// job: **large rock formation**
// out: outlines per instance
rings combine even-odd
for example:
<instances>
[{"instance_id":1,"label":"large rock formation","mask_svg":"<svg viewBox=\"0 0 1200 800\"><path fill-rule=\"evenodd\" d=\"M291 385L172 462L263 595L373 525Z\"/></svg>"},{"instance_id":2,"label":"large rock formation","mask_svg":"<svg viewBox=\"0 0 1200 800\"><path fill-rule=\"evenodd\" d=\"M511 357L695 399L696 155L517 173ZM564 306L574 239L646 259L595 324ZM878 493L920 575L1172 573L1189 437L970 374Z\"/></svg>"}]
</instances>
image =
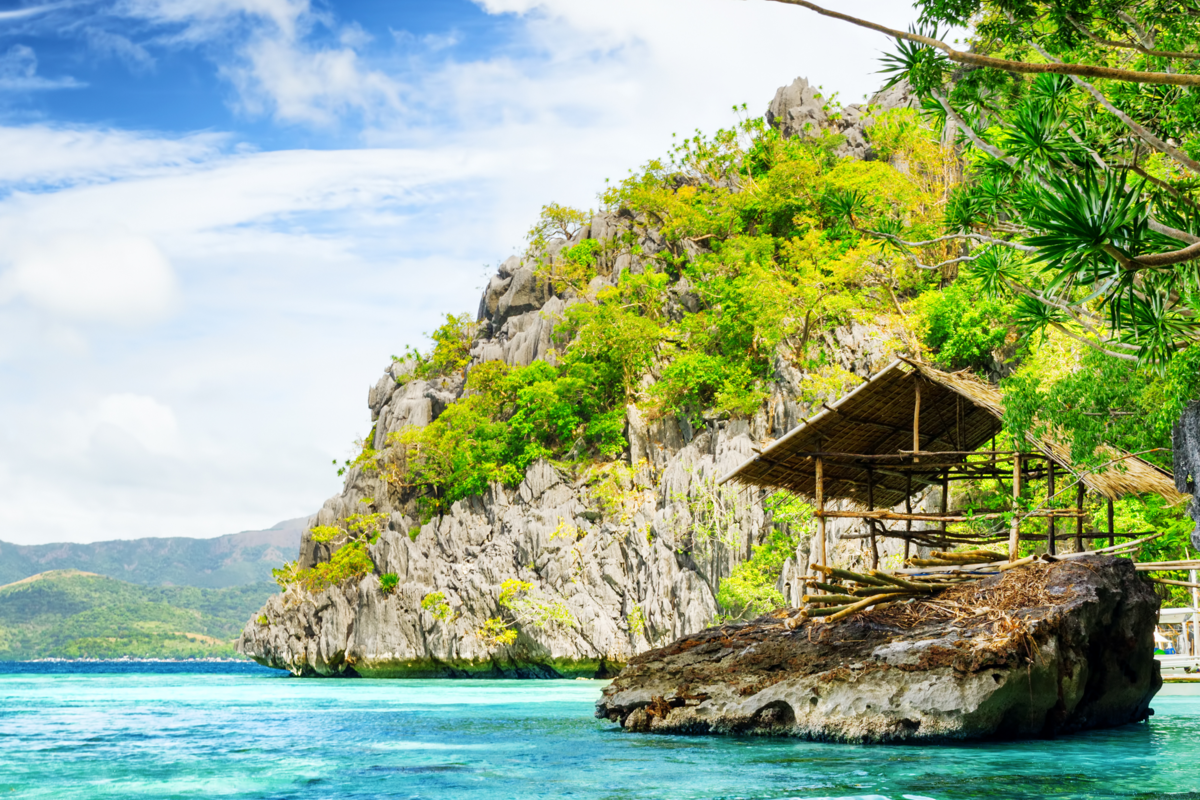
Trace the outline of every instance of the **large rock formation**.
<instances>
[{"instance_id":1,"label":"large rock formation","mask_svg":"<svg viewBox=\"0 0 1200 800\"><path fill-rule=\"evenodd\" d=\"M846 387L805 391L806 378L781 352L767 403L750 419L667 417L649 421L632 405L627 412L623 466L604 474L564 475L544 461L532 465L517 489L494 485L485 496L457 503L446 514L424 523L412 499L397 495L380 471L367 465L350 468L343 492L327 501L309 526L330 526L365 510L389 515L385 532L369 550L377 571L358 584L331 588L314 595L294 587L273 599L245 628L237 647L258 662L302 675L601 675L655 645L704 628L716 619L718 585L770 530L761 492L716 487L716 478L738 465L765 442L783 435L807 416L814 405L834 399ZM552 242L545 256L588 238L612 244L587 290L556 289L527 257L505 260L482 294L470 368L490 360L517 366L556 359L552 332L567 307L616 284L624 271L638 275L667 244L649 220L624 209L596 215L569 239ZM427 380L413 378L410 366L397 361L368 392L374 427L369 445L381 450L404 427L427 425L464 393L463 375ZM839 368L864 378L888 363L903 343L887 326L855 322L821 336ZM506 616L498 595L509 578L531 583L530 596L545 604L563 604L571 621L521 626L515 643L499 646L479 634L489 620ZM828 526L829 550L837 562L857 567L869 559L864 540L840 538L856 526L848 520ZM810 547L806 540L786 567L778 587L788 602L798 602ZM676 320L697 308L697 298L684 278L669 288L666 309ZM307 568L330 559L330 547L305 534L298 566ZM396 573L400 588L387 595L380 589L379 576ZM422 608L424 598L442 593L449 611Z\"/></svg>"},{"instance_id":2,"label":"large rock formation","mask_svg":"<svg viewBox=\"0 0 1200 800\"><path fill-rule=\"evenodd\" d=\"M605 690L595 715L620 723L628 730L683 734L728 733L796 736L819 740L865 742L1045 736L1143 721L1150 713L1149 704L1162 682L1151 639L1160 600L1127 559L1088 555L1080 559L1017 569L943 596L940 605L862 613L832 624L766 617L747 623L709 629L636 657Z\"/></svg>"}]
</instances>

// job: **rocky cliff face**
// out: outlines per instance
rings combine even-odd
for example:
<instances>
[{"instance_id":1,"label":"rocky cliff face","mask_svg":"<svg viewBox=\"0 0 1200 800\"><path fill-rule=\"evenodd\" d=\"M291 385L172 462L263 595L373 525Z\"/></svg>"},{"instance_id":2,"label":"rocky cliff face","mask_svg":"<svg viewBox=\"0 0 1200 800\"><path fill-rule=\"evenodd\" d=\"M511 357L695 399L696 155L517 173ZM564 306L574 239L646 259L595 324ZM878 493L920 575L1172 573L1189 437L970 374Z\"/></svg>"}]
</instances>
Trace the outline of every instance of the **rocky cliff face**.
<instances>
[{"instance_id":1,"label":"rocky cliff face","mask_svg":"<svg viewBox=\"0 0 1200 800\"><path fill-rule=\"evenodd\" d=\"M331 588L314 595L293 587L275 598L245 627L238 649L261 663L303 675L430 676L480 674L524 676L602 675L651 647L705 628L716 619L718 584L769 530L761 492L716 487L716 479L806 418L813 403L834 399L803 392L806 377L781 358L768 402L750 419L707 418L698 426L683 418L646 419L633 405L627 410L624 467L608 471L604 497L597 492L594 475L572 479L544 461L533 464L516 490L494 484L486 495L457 503L447 513L422 525L414 504L396 496L378 470L351 468L342 493L328 500L309 526L333 525L365 507L388 514L387 529L369 551L377 570L357 584ZM517 366L555 358L551 333L566 307L583 299L574 289L558 293L529 260L513 256L502 265L481 297L471 366L494 360ZM411 381L400 363L392 364L369 393L376 449L385 447L389 435L406 427L427 425L463 394L463 377ZM666 244L647 221L620 210L597 215L570 240L551 244L550 252L585 239L633 241L641 250L615 256L586 289L590 295L615 284L624 270L637 274ZM490 619L506 615L498 602L502 583L512 578L527 582L539 603L569 609L569 620L518 626L515 642L499 645L478 634ZM901 343L885 327L856 324L832 332L826 343L845 369L863 378L885 365ZM795 121L809 112L824 114L802 80L782 90L773 105ZM829 525L832 558L856 565L868 558L861 540L840 540L852 525ZM784 572L779 588L794 603L802 590L795 577L807 569L809 543L804 542ZM683 278L669 290L668 310L678 318L698 304ZM329 547L305 535L299 561L303 568L330 559ZM381 591L379 575L397 574L400 586L390 595ZM422 601L437 592L446 598L444 609L422 608ZM842 123L849 142L861 140L861 128Z\"/></svg>"},{"instance_id":2,"label":"rocky cliff face","mask_svg":"<svg viewBox=\"0 0 1200 800\"><path fill-rule=\"evenodd\" d=\"M595 713L633 731L686 734L723 733L782 735L845 742L871 742L987 738L1026 738L1121 725L1147 719L1151 699L1163 684L1151 641L1160 602L1148 583L1138 577L1131 560L1091 555L1079 560L1017 569L959 591L948 614L935 604L897 619L885 611L861 613L832 624L765 617L754 622L711 629L637 657L605 691Z\"/></svg>"}]
</instances>

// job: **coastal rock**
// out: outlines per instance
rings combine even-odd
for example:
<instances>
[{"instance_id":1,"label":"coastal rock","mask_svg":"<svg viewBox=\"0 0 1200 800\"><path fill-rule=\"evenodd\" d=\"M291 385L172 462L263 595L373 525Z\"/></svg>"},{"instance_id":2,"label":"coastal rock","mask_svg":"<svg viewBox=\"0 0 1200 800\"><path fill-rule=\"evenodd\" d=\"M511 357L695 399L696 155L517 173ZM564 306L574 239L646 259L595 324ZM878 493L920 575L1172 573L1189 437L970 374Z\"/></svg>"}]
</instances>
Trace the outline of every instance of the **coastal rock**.
<instances>
[{"instance_id":1,"label":"coastal rock","mask_svg":"<svg viewBox=\"0 0 1200 800\"><path fill-rule=\"evenodd\" d=\"M828 624L767 616L748 623L713 628L636 657L604 691L595 716L620 723L626 730L655 733L788 735L823 741L870 742L1040 737L1142 721L1150 715L1149 703L1162 684L1152 638L1159 600L1127 559L1091 555L1077 560L1034 565L956 589L954 610L887 608Z\"/></svg>"}]
</instances>

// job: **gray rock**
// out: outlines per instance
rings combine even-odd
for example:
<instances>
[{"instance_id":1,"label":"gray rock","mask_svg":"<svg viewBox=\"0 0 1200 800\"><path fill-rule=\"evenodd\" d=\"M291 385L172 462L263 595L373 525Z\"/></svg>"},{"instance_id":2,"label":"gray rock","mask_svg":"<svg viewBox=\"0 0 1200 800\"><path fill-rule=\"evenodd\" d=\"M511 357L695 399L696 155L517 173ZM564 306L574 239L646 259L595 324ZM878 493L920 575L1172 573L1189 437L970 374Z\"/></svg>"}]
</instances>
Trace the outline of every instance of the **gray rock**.
<instances>
[{"instance_id":1,"label":"gray rock","mask_svg":"<svg viewBox=\"0 0 1200 800\"><path fill-rule=\"evenodd\" d=\"M628 730L660 733L789 735L818 740L858 742L1034 737L1121 725L1147 719L1150 701L1162 684L1152 638L1159 601L1128 560L1092 555L1078 561L1035 566L985 580L982 591L1032 580L1045 582L1041 600L1035 606L1007 609L1003 618L982 613L959 621L944 618L902 627L864 613L830 624L764 616L750 623L713 628L636 657L604 691L595 715L620 723ZM975 604L981 607L997 601L983 596Z\"/></svg>"},{"instance_id":2,"label":"gray rock","mask_svg":"<svg viewBox=\"0 0 1200 800\"><path fill-rule=\"evenodd\" d=\"M904 82L873 96L865 107L854 104L845 106L833 118L825 108L825 100L817 96L817 91L801 76L791 84L779 89L769 105L765 118L768 124L778 129L783 137L814 136L825 130L840 134L844 139L835 152L839 155L869 160L875 157L870 147L866 132L878 114L891 109L913 107L915 102Z\"/></svg>"}]
</instances>

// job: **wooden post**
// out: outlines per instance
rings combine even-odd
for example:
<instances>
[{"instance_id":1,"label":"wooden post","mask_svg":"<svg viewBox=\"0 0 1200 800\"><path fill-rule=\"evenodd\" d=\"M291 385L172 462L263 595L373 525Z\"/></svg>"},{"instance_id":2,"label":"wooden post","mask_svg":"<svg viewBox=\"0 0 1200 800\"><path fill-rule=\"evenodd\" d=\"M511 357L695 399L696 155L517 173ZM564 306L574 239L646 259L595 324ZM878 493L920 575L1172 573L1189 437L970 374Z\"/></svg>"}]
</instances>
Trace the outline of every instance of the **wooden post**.
<instances>
[{"instance_id":1,"label":"wooden post","mask_svg":"<svg viewBox=\"0 0 1200 800\"><path fill-rule=\"evenodd\" d=\"M949 469L943 470L943 477L941 487L941 506L940 510L943 515L948 513L949 474ZM940 530L944 535L947 531L947 522L943 519L940 524Z\"/></svg>"},{"instance_id":2,"label":"wooden post","mask_svg":"<svg viewBox=\"0 0 1200 800\"><path fill-rule=\"evenodd\" d=\"M921 381L919 373L915 373L915 395L913 425L913 449L914 453L920 452L921 448L919 432L919 420L921 404ZM914 455L913 461L916 462L920 459Z\"/></svg>"},{"instance_id":3,"label":"wooden post","mask_svg":"<svg viewBox=\"0 0 1200 800\"><path fill-rule=\"evenodd\" d=\"M825 509L824 496L824 490L823 459L819 456L815 459L816 481L817 531L819 539L819 563L823 566L827 566L826 540L826 522L824 514Z\"/></svg>"},{"instance_id":4,"label":"wooden post","mask_svg":"<svg viewBox=\"0 0 1200 800\"><path fill-rule=\"evenodd\" d=\"M905 501L906 513L911 514L912 512L911 500L912 486L912 475L911 471L907 473L906 494ZM905 551L904 556L906 562L909 557L911 544L911 538L905 538ZM912 519L906 520L906 532L911 534L912 526Z\"/></svg>"},{"instance_id":5,"label":"wooden post","mask_svg":"<svg viewBox=\"0 0 1200 800\"><path fill-rule=\"evenodd\" d=\"M1111 498L1107 498L1107 529L1109 537L1109 547L1113 546L1115 543L1114 518L1114 502Z\"/></svg>"},{"instance_id":6,"label":"wooden post","mask_svg":"<svg viewBox=\"0 0 1200 800\"><path fill-rule=\"evenodd\" d=\"M1047 478L1047 507L1051 503L1055 493L1055 461L1048 461ZM1056 523L1055 519L1052 515L1048 520L1048 548L1047 552L1051 555L1056 555Z\"/></svg>"},{"instance_id":7,"label":"wooden post","mask_svg":"<svg viewBox=\"0 0 1200 800\"><path fill-rule=\"evenodd\" d=\"M1016 560L1019 556L1020 525L1019 518L1019 503L1021 487L1021 472L1022 466L1021 457L1018 452L1014 455L1013 476L1013 485L1012 489L1013 499L1012 509L1013 515L1011 526L1009 545L1009 560Z\"/></svg>"},{"instance_id":8,"label":"wooden post","mask_svg":"<svg viewBox=\"0 0 1200 800\"><path fill-rule=\"evenodd\" d=\"M874 521L869 521L870 541L872 552L872 568L877 569L879 565L879 553ZM867 490L869 511L875 511L874 494L874 471L868 468L868 485Z\"/></svg>"},{"instance_id":9,"label":"wooden post","mask_svg":"<svg viewBox=\"0 0 1200 800\"><path fill-rule=\"evenodd\" d=\"M1082 514L1085 496L1085 485L1081 479L1077 485L1076 502L1076 510L1079 515L1076 520L1076 529L1075 552L1083 552L1085 548L1082 536L1083 534L1084 522Z\"/></svg>"}]
</instances>

